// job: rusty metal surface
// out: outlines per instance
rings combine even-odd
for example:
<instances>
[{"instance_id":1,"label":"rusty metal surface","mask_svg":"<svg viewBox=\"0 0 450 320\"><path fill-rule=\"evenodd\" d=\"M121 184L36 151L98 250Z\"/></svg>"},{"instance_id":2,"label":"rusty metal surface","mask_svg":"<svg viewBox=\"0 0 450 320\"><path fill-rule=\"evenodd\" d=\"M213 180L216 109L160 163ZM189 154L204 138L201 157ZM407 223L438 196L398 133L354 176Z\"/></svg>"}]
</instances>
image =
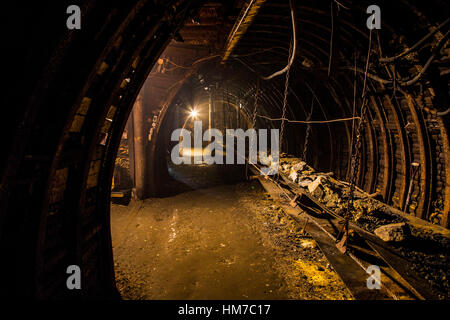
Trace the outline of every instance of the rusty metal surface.
<instances>
[{"instance_id":1,"label":"rusty metal surface","mask_svg":"<svg viewBox=\"0 0 450 320\"><path fill-rule=\"evenodd\" d=\"M280 206L298 222L302 226L306 224L306 230L313 238L317 242L319 247L349 290L355 299L368 300L375 300L390 299L389 294L384 290L371 290L367 288L366 281L368 274L350 257L339 252L333 240L322 231L316 224L308 223L307 217L300 208L292 208L289 204L283 203L282 192L269 181L258 175L259 181L271 196L275 199L281 201Z\"/></svg>"},{"instance_id":2,"label":"rusty metal surface","mask_svg":"<svg viewBox=\"0 0 450 320\"><path fill-rule=\"evenodd\" d=\"M438 299L439 294L433 289L420 277L412 270L410 262L405 259L397 250L382 240L374 234L365 230L354 223L350 222L351 229L357 232L360 236L366 240L368 245L392 268L397 277L401 278L404 285L407 285L409 291L413 293L416 298L426 300L433 300ZM297 197L297 201L301 207L309 214L311 219L322 225L324 228L328 228L329 234L337 234L339 222L343 222L343 218L330 210L323 205L313 197L293 183L286 177L286 176L282 175L283 180L295 193L299 192L301 196ZM327 215L332 218L327 218ZM323 222L318 222L319 219ZM345 251L340 252L345 254Z\"/></svg>"}]
</instances>

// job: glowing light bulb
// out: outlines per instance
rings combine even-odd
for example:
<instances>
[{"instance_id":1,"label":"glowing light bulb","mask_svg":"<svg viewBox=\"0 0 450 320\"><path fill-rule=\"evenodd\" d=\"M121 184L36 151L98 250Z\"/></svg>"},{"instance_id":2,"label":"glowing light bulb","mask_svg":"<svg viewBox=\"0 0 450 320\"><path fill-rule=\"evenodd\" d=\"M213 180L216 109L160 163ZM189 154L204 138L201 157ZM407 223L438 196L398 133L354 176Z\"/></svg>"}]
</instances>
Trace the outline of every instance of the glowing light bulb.
<instances>
[{"instance_id":1,"label":"glowing light bulb","mask_svg":"<svg viewBox=\"0 0 450 320\"><path fill-rule=\"evenodd\" d=\"M193 110L190 111L190 115L192 118L196 118L198 115L198 111L197 111L193 109Z\"/></svg>"}]
</instances>

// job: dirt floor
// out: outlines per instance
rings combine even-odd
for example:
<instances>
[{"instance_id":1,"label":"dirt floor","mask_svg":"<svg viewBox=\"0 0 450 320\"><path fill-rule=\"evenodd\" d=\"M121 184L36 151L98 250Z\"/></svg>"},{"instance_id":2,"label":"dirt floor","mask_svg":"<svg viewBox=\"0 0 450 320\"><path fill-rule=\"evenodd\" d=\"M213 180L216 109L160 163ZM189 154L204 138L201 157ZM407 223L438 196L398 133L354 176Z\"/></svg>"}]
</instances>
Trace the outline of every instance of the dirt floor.
<instances>
[{"instance_id":1,"label":"dirt floor","mask_svg":"<svg viewBox=\"0 0 450 320\"><path fill-rule=\"evenodd\" d=\"M217 186L189 191L167 198L152 198L142 202L132 201L128 206L112 205L111 214L112 232L117 286L124 299L351 299L351 295L310 237L300 235L301 227L295 224L264 191L257 181Z\"/></svg>"}]
</instances>

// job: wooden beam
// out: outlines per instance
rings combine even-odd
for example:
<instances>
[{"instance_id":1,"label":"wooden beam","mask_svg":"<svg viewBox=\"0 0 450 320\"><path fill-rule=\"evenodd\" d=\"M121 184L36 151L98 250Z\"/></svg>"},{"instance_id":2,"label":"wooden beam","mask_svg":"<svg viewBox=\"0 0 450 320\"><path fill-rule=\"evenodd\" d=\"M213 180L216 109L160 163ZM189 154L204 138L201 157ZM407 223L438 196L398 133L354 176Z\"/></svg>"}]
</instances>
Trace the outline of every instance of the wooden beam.
<instances>
[{"instance_id":1,"label":"wooden beam","mask_svg":"<svg viewBox=\"0 0 450 320\"><path fill-rule=\"evenodd\" d=\"M146 167L146 143L145 120L145 114L143 105L142 100L142 93L140 93L137 98L133 108L133 119L134 135L133 139L134 143L134 155L135 175L136 197L143 200L146 193L145 187Z\"/></svg>"},{"instance_id":2,"label":"wooden beam","mask_svg":"<svg viewBox=\"0 0 450 320\"><path fill-rule=\"evenodd\" d=\"M135 164L134 143L134 136L133 115L133 110L130 114L127 124L127 141L128 145L129 167L129 171L130 177L132 181L132 188L135 188L136 184L135 175Z\"/></svg>"},{"instance_id":3,"label":"wooden beam","mask_svg":"<svg viewBox=\"0 0 450 320\"><path fill-rule=\"evenodd\" d=\"M265 0L250 0L248 5L244 6L242 10L236 23L231 31L226 43L225 52L222 61L223 64L227 60L233 51L236 45L246 32L249 27L253 21L262 5L267 1Z\"/></svg>"}]
</instances>

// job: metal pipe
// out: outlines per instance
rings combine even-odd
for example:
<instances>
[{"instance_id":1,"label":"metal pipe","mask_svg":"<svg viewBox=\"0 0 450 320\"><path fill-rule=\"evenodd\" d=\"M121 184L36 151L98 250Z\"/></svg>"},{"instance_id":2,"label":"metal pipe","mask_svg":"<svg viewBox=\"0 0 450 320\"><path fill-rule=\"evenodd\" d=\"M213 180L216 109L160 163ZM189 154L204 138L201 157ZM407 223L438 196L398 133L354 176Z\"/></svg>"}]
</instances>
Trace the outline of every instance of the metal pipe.
<instances>
[{"instance_id":1,"label":"metal pipe","mask_svg":"<svg viewBox=\"0 0 450 320\"><path fill-rule=\"evenodd\" d=\"M450 113L450 109L449 107L446 111L438 112L435 114L438 116L444 116L449 114Z\"/></svg>"},{"instance_id":2,"label":"metal pipe","mask_svg":"<svg viewBox=\"0 0 450 320\"><path fill-rule=\"evenodd\" d=\"M450 22L450 18L448 18L431 32L430 32L410 48L407 50L395 56L387 58L380 58L379 61L382 62L392 62L414 51L424 42L430 37L434 35L436 33L449 22Z\"/></svg>"}]
</instances>

